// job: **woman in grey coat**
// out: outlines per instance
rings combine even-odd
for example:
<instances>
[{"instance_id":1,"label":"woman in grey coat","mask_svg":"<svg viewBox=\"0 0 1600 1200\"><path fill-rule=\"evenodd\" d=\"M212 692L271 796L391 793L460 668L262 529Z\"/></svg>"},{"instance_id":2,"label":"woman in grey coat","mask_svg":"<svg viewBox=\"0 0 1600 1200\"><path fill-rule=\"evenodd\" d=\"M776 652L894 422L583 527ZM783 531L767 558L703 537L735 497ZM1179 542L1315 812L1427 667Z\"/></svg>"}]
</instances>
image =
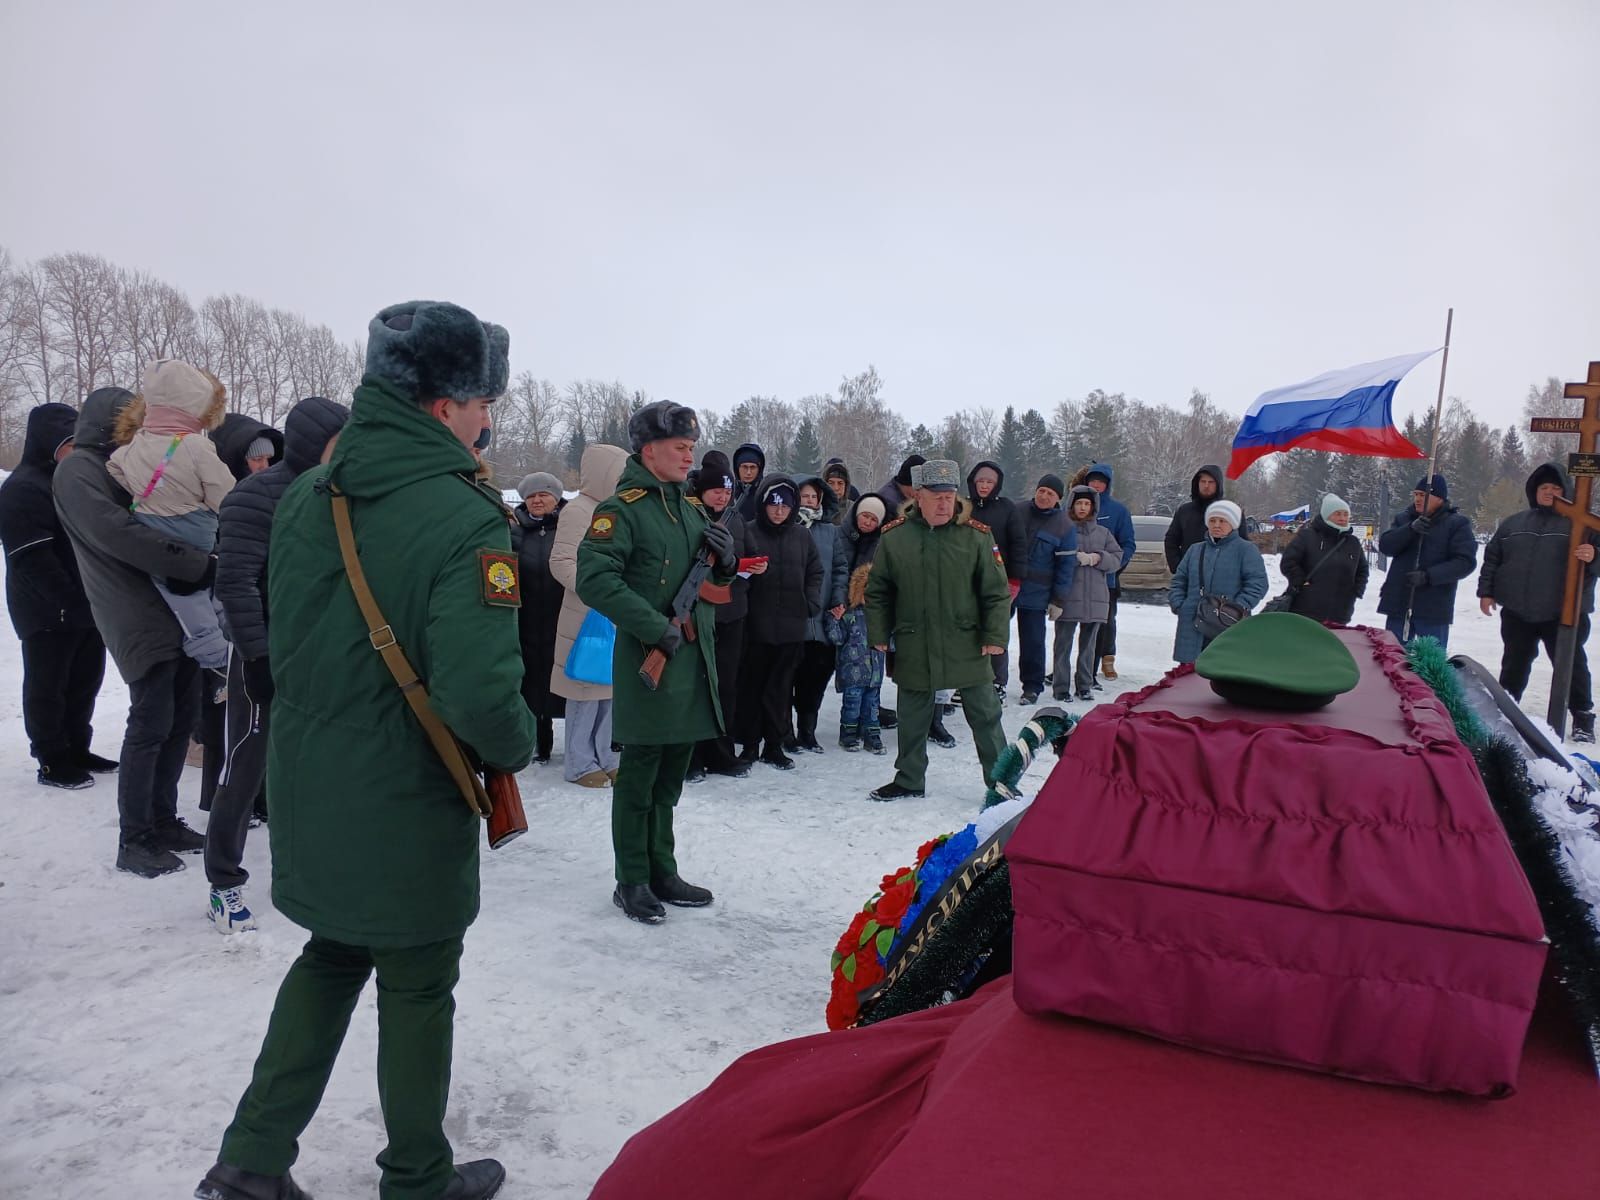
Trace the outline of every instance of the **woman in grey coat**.
<instances>
[{"instance_id":1,"label":"woman in grey coat","mask_svg":"<svg viewBox=\"0 0 1600 1200\"><path fill-rule=\"evenodd\" d=\"M1206 510L1207 537L1189 547L1174 574L1169 593L1170 608L1179 615L1173 654L1178 663L1193 663L1208 642L1193 623L1202 593L1226 597L1251 611L1265 597L1269 584L1260 550L1237 532L1242 517L1238 504L1223 499L1212 503Z\"/></svg>"},{"instance_id":2,"label":"woman in grey coat","mask_svg":"<svg viewBox=\"0 0 1600 1200\"><path fill-rule=\"evenodd\" d=\"M1077 535L1077 565L1068 594L1051 598L1060 611L1055 621L1053 695L1057 700L1071 700L1075 687L1078 700L1091 700L1099 632L1110 613L1109 575L1121 566L1121 548L1107 528L1098 524L1099 494L1091 487L1082 484L1070 490L1065 517L1071 520ZM1073 670L1072 653L1075 632L1079 647L1075 675Z\"/></svg>"}]
</instances>

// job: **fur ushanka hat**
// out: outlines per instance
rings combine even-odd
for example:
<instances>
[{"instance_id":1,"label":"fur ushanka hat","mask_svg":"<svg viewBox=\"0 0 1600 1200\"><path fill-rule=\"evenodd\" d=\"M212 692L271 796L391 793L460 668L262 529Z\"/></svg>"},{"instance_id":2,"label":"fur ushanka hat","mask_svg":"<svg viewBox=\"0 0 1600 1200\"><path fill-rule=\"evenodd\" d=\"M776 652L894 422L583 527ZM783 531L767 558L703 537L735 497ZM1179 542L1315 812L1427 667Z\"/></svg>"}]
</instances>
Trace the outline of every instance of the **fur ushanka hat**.
<instances>
[{"instance_id":1,"label":"fur ushanka hat","mask_svg":"<svg viewBox=\"0 0 1600 1200\"><path fill-rule=\"evenodd\" d=\"M365 377L388 385L413 400L426 401L442 398L464 401L478 397L500 397L506 390L509 378L509 336L506 328L478 320L470 311L449 302L416 301L390 306L379 312L369 325Z\"/></svg>"}]
</instances>

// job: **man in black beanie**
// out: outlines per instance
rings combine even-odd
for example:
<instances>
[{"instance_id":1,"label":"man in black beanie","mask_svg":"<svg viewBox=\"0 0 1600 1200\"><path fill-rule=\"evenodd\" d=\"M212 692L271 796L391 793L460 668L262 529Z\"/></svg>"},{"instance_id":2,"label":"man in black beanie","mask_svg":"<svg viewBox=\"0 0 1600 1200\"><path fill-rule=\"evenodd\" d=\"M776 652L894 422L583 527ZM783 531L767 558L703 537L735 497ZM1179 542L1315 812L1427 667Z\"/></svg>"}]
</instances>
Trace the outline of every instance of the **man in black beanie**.
<instances>
[{"instance_id":1,"label":"man in black beanie","mask_svg":"<svg viewBox=\"0 0 1600 1200\"><path fill-rule=\"evenodd\" d=\"M916 497L913 470L925 464L927 459L919 453L913 453L904 459L894 476L878 492L886 507L888 520L895 520L901 513L901 509Z\"/></svg>"},{"instance_id":2,"label":"man in black beanie","mask_svg":"<svg viewBox=\"0 0 1600 1200\"><path fill-rule=\"evenodd\" d=\"M1390 527L1379 538L1379 551L1391 559L1380 593L1379 612L1387 617L1386 628L1404 643L1418 636L1431 636L1446 648L1453 619L1456 585L1476 568L1478 547L1469 519L1448 503L1448 483L1441 473L1417 481L1411 506L1396 515Z\"/></svg>"}]
</instances>

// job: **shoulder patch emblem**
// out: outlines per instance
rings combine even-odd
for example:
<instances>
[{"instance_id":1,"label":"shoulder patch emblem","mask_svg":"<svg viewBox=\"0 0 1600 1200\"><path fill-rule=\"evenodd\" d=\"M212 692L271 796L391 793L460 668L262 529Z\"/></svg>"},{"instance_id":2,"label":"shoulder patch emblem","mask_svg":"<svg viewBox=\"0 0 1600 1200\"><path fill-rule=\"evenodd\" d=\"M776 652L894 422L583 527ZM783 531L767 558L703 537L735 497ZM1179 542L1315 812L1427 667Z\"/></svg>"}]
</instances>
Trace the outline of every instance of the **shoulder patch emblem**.
<instances>
[{"instance_id":1,"label":"shoulder patch emblem","mask_svg":"<svg viewBox=\"0 0 1600 1200\"><path fill-rule=\"evenodd\" d=\"M483 603L491 606L520 607L522 598L517 568L517 560L514 555L497 550L483 549L478 551L482 597Z\"/></svg>"},{"instance_id":2,"label":"shoulder patch emblem","mask_svg":"<svg viewBox=\"0 0 1600 1200\"><path fill-rule=\"evenodd\" d=\"M591 540L610 540L614 534L615 518L609 515L597 513L592 519L587 535Z\"/></svg>"},{"instance_id":3,"label":"shoulder patch emblem","mask_svg":"<svg viewBox=\"0 0 1600 1200\"><path fill-rule=\"evenodd\" d=\"M642 488L628 488L617 493L617 497L625 503L631 504L642 498L647 494L647 490Z\"/></svg>"}]
</instances>

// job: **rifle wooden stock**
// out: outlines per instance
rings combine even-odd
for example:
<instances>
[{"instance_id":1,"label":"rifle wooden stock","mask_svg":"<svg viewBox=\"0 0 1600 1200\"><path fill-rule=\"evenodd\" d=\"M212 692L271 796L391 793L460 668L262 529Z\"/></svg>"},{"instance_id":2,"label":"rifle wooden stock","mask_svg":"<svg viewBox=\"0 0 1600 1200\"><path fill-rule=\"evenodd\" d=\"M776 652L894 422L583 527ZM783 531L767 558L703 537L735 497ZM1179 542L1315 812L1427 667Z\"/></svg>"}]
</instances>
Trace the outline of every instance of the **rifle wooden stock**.
<instances>
[{"instance_id":1,"label":"rifle wooden stock","mask_svg":"<svg viewBox=\"0 0 1600 1200\"><path fill-rule=\"evenodd\" d=\"M485 790L492 806L487 821L487 836L490 847L496 849L527 832L529 828L518 784L515 775L488 769L485 773Z\"/></svg>"},{"instance_id":2,"label":"rifle wooden stock","mask_svg":"<svg viewBox=\"0 0 1600 1200\"><path fill-rule=\"evenodd\" d=\"M647 655L639 671L639 678L641 682L648 690L653 691L659 687L661 677L668 659L664 652L657 648L652 648Z\"/></svg>"}]
</instances>

